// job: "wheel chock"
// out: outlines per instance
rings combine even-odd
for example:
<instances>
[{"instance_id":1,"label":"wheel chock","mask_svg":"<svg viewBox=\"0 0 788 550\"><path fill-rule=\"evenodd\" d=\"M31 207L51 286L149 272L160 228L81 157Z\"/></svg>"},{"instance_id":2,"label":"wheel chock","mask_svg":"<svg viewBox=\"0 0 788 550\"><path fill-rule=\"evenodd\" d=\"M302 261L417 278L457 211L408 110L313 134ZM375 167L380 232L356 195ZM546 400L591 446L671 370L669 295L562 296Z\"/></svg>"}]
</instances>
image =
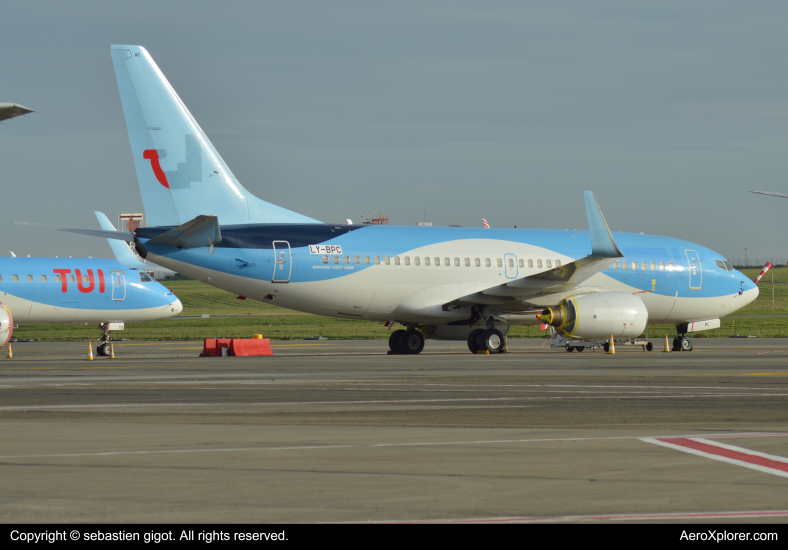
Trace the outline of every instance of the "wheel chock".
<instances>
[{"instance_id":1,"label":"wheel chock","mask_svg":"<svg viewBox=\"0 0 788 550\"><path fill-rule=\"evenodd\" d=\"M476 354L490 354L490 351L488 350L477 350Z\"/></svg>"}]
</instances>

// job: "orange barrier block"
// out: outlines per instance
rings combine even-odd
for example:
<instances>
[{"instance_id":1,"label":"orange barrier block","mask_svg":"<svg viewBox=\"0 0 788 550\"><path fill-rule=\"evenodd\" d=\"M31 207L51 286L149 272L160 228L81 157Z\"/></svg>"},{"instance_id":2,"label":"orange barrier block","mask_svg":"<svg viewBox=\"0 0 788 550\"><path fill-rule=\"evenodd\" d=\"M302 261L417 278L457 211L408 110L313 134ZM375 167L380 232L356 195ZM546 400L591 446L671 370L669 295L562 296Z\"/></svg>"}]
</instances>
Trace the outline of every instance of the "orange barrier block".
<instances>
[{"instance_id":1,"label":"orange barrier block","mask_svg":"<svg viewBox=\"0 0 788 550\"><path fill-rule=\"evenodd\" d=\"M222 357L222 348L230 348L232 340L230 339L204 339L204 349L200 356L215 356Z\"/></svg>"},{"instance_id":2,"label":"orange barrier block","mask_svg":"<svg viewBox=\"0 0 788 550\"><path fill-rule=\"evenodd\" d=\"M230 349L230 355L237 356L274 356L273 352L270 346L270 339L266 338L261 338L259 339L235 339L231 340Z\"/></svg>"}]
</instances>

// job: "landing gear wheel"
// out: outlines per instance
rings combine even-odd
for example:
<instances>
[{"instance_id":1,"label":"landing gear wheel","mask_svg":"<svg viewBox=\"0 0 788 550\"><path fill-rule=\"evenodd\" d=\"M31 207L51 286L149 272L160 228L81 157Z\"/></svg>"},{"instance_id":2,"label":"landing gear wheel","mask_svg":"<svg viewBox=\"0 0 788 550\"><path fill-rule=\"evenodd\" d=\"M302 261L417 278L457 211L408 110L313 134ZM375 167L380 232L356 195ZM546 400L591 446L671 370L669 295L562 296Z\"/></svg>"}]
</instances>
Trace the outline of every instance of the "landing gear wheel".
<instances>
[{"instance_id":1,"label":"landing gear wheel","mask_svg":"<svg viewBox=\"0 0 788 550\"><path fill-rule=\"evenodd\" d=\"M110 356L111 352L111 344L107 342L104 343L97 346L97 355L106 357Z\"/></svg>"},{"instance_id":2,"label":"landing gear wheel","mask_svg":"<svg viewBox=\"0 0 788 550\"><path fill-rule=\"evenodd\" d=\"M585 346L577 346L576 349L578 352L582 352L585 348Z\"/></svg>"},{"instance_id":3,"label":"landing gear wheel","mask_svg":"<svg viewBox=\"0 0 788 550\"><path fill-rule=\"evenodd\" d=\"M398 340L398 352L405 354L418 354L423 350L425 341L423 335L418 331L412 329L405 332Z\"/></svg>"},{"instance_id":4,"label":"landing gear wheel","mask_svg":"<svg viewBox=\"0 0 788 550\"><path fill-rule=\"evenodd\" d=\"M574 348L570 346L567 345L566 347L566 351L569 352L575 351L574 350Z\"/></svg>"},{"instance_id":5,"label":"landing gear wheel","mask_svg":"<svg viewBox=\"0 0 788 550\"><path fill-rule=\"evenodd\" d=\"M489 329L482 333L482 335L478 338L483 345L483 349L487 349L492 354L496 354L501 353L504 343L503 334L496 329Z\"/></svg>"},{"instance_id":6,"label":"landing gear wheel","mask_svg":"<svg viewBox=\"0 0 788 550\"><path fill-rule=\"evenodd\" d=\"M476 354L480 347L478 343L478 337L485 331L482 329L476 329L471 332L468 337L467 341L469 349L471 353Z\"/></svg>"},{"instance_id":7,"label":"landing gear wheel","mask_svg":"<svg viewBox=\"0 0 788 550\"><path fill-rule=\"evenodd\" d=\"M681 337L678 336L673 339L672 351L680 351L681 349Z\"/></svg>"},{"instance_id":8,"label":"landing gear wheel","mask_svg":"<svg viewBox=\"0 0 788 550\"><path fill-rule=\"evenodd\" d=\"M693 347L691 338L687 336L685 336L681 338L680 343L680 349L683 351L691 351L692 347Z\"/></svg>"},{"instance_id":9,"label":"landing gear wheel","mask_svg":"<svg viewBox=\"0 0 788 550\"><path fill-rule=\"evenodd\" d=\"M610 344L609 343L605 343L603 347L603 348L605 352L609 352L610 346Z\"/></svg>"},{"instance_id":10,"label":"landing gear wheel","mask_svg":"<svg viewBox=\"0 0 788 550\"><path fill-rule=\"evenodd\" d=\"M401 336L405 334L405 330L400 329L394 331L390 336L389 341L389 345L390 351L394 352L398 352L398 342Z\"/></svg>"},{"instance_id":11,"label":"landing gear wheel","mask_svg":"<svg viewBox=\"0 0 788 550\"><path fill-rule=\"evenodd\" d=\"M646 351L650 351L649 352L653 350L653 344L650 342L648 342L645 347Z\"/></svg>"}]
</instances>

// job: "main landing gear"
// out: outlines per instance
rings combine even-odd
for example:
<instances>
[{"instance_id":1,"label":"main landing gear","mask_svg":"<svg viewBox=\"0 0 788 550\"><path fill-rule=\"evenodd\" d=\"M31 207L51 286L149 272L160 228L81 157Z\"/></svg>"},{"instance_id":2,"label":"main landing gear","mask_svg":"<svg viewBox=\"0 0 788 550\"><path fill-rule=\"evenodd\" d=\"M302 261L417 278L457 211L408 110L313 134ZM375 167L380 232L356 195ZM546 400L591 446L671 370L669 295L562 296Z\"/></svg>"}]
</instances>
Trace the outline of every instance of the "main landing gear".
<instances>
[{"instance_id":1,"label":"main landing gear","mask_svg":"<svg viewBox=\"0 0 788 550\"><path fill-rule=\"evenodd\" d=\"M468 338L468 346L470 351L475 354L480 351L487 351L491 354L498 354L503 350L504 344L504 337L501 332L494 328L488 329L477 329L471 332Z\"/></svg>"},{"instance_id":2,"label":"main landing gear","mask_svg":"<svg viewBox=\"0 0 788 550\"><path fill-rule=\"evenodd\" d=\"M425 342L424 336L418 330L412 329L406 330L397 330L392 333L389 339L390 354L418 354L423 350Z\"/></svg>"}]
</instances>

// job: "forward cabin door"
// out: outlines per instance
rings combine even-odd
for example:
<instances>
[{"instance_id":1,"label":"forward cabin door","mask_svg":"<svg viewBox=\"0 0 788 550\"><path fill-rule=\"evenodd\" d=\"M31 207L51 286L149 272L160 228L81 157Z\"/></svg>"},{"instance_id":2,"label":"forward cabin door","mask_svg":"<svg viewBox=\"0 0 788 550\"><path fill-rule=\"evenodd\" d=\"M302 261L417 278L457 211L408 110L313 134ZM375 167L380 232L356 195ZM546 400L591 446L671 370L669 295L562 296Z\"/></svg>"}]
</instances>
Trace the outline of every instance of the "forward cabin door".
<instances>
[{"instance_id":1,"label":"forward cabin door","mask_svg":"<svg viewBox=\"0 0 788 550\"><path fill-rule=\"evenodd\" d=\"M112 299L115 301L121 301L125 299L126 293L125 275L124 272L118 271L111 271L112 289Z\"/></svg>"},{"instance_id":2,"label":"forward cabin door","mask_svg":"<svg viewBox=\"0 0 788 550\"><path fill-rule=\"evenodd\" d=\"M505 275L507 279L513 279L517 278L519 269L518 268L518 261L516 255L511 253L504 254L505 270Z\"/></svg>"},{"instance_id":3,"label":"forward cabin door","mask_svg":"<svg viewBox=\"0 0 788 550\"><path fill-rule=\"evenodd\" d=\"M702 283L702 268L700 259L698 253L693 250L685 250L689 266L689 288L693 290L697 290L701 289Z\"/></svg>"},{"instance_id":4,"label":"forward cabin door","mask_svg":"<svg viewBox=\"0 0 788 550\"><path fill-rule=\"evenodd\" d=\"M287 283L290 279L292 268L292 252L288 241L273 241L273 248L275 261L274 264L274 272L272 278L272 282L279 283Z\"/></svg>"}]
</instances>

